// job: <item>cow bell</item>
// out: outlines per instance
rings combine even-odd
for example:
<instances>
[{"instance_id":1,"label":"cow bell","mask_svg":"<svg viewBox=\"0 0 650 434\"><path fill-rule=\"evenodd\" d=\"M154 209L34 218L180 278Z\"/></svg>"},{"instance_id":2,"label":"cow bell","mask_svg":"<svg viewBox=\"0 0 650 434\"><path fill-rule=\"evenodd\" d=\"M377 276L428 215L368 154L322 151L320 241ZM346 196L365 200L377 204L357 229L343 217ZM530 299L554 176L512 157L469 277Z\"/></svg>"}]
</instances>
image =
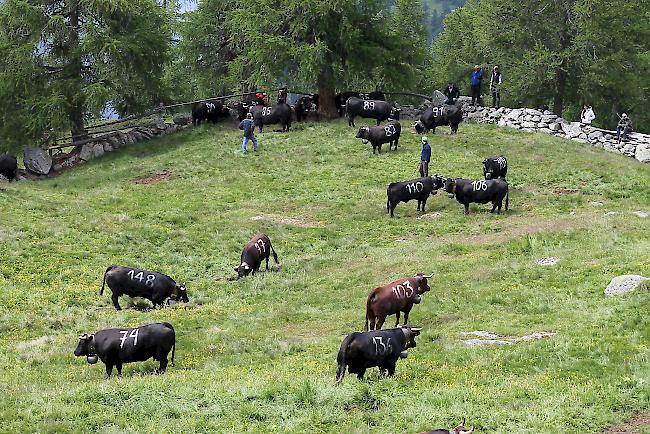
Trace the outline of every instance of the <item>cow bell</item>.
<instances>
[{"instance_id":1,"label":"cow bell","mask_svg":"<svg viewBox=\"0 0 650 434\"><path fill-rule=\"evenodd\" d=\"M448 197L452 199L454 198L454 194L452 193L448 193Z\"/></svg>"},{"instance_id":2,"label":"cow bell","mask_svg":"<svg viewBox=\"0 0 650 434\"><path fill-rule=\"evenodd\" d=\"M364 139L362 139L362 142L364 145L369 143L368 140Z\"/></svg>"},{"instance_id":3,"label":"cow bell","mask_svg":"<svg viewBox=\"0 0 650 434\"><path fill-rule=\"evenodd\" d=\"M422 300L421 295L417 294L415 295L417 296L413 297L413 303L415 304L419 304L421 301Z\"/></svg>"},{"instance_id":4,"label":"cow bell","mask_svg":"<svg viewBox=\"0 0 650 434\"><path fill-rule=\"evenodd\" d=\"M87 362L90 364L96 364L98 360L98 356L96 355L91 355L87 356Z\"/></svg>"},{"instance_id":5,"label":"cow bell","mask_svg":"<svg viewBox=\"0 0 650 434\"><path fill-rule=\"evenodd\" d=\"M400 353L400 358L407 358L408 354L407 350L405 350Z\"/></svg>"}]
</instances>

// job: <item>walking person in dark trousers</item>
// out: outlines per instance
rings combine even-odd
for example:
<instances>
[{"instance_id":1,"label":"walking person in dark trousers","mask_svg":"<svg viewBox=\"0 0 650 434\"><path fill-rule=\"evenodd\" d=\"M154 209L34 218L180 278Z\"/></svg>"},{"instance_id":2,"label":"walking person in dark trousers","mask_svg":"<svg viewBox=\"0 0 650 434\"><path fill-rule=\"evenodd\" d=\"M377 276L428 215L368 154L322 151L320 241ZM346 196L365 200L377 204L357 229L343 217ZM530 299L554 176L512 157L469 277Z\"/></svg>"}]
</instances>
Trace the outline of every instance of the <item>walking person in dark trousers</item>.
<instances>
[{"instance_id":1,"label":"walking person in dark trousers","mask_svg":"<svg viewBox=\"0 0 650 434\"><path fill-rule=\"evenodd\" d=\"M471 75L470 80L472 101L472 105L476 105L478 101L480 104L481 91L481 83L484 75L484 71L480 67L479 65L475 65L474 70Z\"/></svg>"},{"instance_id":2,"label":"walking person in dark trousers","mask_svg":"<svg viewBox=\"0 0 650 434\"><path fill-rule=\"evenodd\" d=\"M253 151L256 152L258 143L254 133L255 125L252 113L247 113L246 117L239 125L239 129L244 131L244 136L242 144L242 153L246 154L247 150L246 146L249 141L252 141L254 147Z\"/></svg>"},{"instance_id":3,"label":"walking person in dark trousers","mask_svg":"<svg viewBox=\"0 0 650 434\"><path fill-rule=\"evenodd\" d=\"M496 108L500 106L500 88L503 81L503 76L499 69L499 65L494 65L493 72L491 76L490 85L490 89L492 96L492 107Z\"/></svg>"},{"instance_id":4,"label":"walking person in dark trousers","mask_svg":"<svg viewBox=\"0 0 650 434\"><path fill-rule=\"evenodd\" d=\"M428 142L428 138L425 136L423 136L421 142L422 140L422 149L420 161L419 170L421 177L428 177L428 166L430 161L431 155L431 148Z\"/></svg>"}]
</instances>

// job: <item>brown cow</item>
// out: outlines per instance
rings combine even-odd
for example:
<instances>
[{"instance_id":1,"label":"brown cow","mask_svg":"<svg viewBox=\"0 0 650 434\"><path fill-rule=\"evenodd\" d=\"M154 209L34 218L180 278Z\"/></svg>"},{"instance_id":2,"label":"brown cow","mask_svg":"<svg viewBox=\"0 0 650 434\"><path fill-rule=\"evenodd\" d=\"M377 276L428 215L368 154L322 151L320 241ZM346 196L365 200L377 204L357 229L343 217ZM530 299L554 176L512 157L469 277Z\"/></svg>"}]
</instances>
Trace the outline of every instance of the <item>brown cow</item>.
<instances>
[{"instance_id":1,"label":"brown cow","mask_svg":"<svg viewBox=\"0 0 650 434\"><path fill-rule=\"evenodd\" d=\"M262 261L266 260L266 271L269 271L269 260L271 253L276 264L279 264L277 255L272 246L269 238L266 234L258 233L247 243L242 252L239 265L233 269L238 273L237 280L250 274L259 271Z\"/></svg>"},{"instance_id":2,"label":"brown cow","mask_svg":"<svg viewBox=\"0 0 650 434\"><path fill-rule=\"evenodd\" d=\"M419 434L471 434L474 430L474 426L472 425L471 429L467 430L465 426L465 417L462 423L452 429L446 430L448 429L438 429L430 431L423 432Z\"/></svg>"},{"instance_id":3,"label":"brown cow","mask_svg":"<svg viewBox=\"0 0 650 434\"><path fill-rule=\"evenodd\" d=\"M400 279L383 286L375 288L368 296L366 314L365 331L372 330L380 330L387 316L396 314L396 328L399 324L400 316L400 312L404 312L405 320L404 324L408 324L408 315L414 304L421 303L421 294L430 290L426 280L434 275L425 276L420 272L413 277Z\"/></svg>"}]
</instances>

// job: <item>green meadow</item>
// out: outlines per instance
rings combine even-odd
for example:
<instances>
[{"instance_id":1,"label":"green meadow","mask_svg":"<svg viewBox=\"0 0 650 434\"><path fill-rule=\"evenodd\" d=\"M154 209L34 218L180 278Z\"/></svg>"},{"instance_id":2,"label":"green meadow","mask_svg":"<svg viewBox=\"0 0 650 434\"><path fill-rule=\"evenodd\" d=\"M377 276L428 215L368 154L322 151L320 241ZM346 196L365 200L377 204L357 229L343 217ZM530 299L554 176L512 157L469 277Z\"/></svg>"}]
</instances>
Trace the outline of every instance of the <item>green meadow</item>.
<instances>
[{"instance_id":1,"label":"green meadow","mask_svg":"<svg viewBox=\"0 0 650 434\"><path fill-rule=\"evenodd\" d=\"M375 155L343 121L327 124L303 123L287 134L264 129L257 154L241 155L241 132L230 125L206 126L124 148L50 179L0 185L0 432L230 432L410 433L454 426L465 417L478 433L600 432L650 408L650 295L647 288L609 299L603 291L613 277L623 274L650 275L650 218L635 216L634 211L650 211L650 167L629 158L554 137L463 123L456 137L446 127L429 136L433 151L430 174L481 179L481 160L502 153L509 161L510 211L490 215L490 205L473 205L467 217L461 205L441 192L429 199L425 215L416 211L416 201L398 205L393 220L386 213L386 187L390 182L416 178L421 138L405 127L399 150ZM418 272L435 273L421 304L414 307L409 322L424 329L409 357L398 362L396 376L387 379L372 368L361 383L351 374L335 387L336 355L344 335L363 328L366 296L374 287ZM172 322L177 334L176 364L163 375L153 374L157 361L125 365L123 378L104 379L104 364L91 365L73 355L80 334L110 327L136 326L158 321ZM108 293L98 296L104 270L113 263L163 272L187 285L190 302L152 311L147 300L120 298L124 311L114 311ZM231 282L243 246L256 231L268 234L280 259L282 269ZM557 335L508 346L469 347L460 333L481 330L512 338L542 331ZM561 258L558 265L541 267L535 261L550 256Z\"/></svg>"}]
</instances>

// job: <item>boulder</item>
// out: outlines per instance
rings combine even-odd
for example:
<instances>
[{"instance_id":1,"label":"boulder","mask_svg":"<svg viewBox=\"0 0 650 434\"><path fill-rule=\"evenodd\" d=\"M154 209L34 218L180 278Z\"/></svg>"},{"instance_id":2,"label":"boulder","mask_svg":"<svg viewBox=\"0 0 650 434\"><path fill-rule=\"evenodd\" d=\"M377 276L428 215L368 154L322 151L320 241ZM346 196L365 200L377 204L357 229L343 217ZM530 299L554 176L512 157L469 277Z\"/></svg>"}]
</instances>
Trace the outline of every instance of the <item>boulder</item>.
<instances>
[{"instance_id":1,"label":"boulder","mask_svg":"<svg viewBox=\"0 0 650 434\"><path fill-rule=\"evenodd\" d=\"M553 131L551 129L547 128L539 128L538 131L546 134L553 134Z\"/></svg>"},{"instance_id":2,"label":"boulder","mask_svg":"<svg viewBox=\"0 0 650 434\"><path fill-rule=\"evenodd\" d=\"M638 275L621 275L613 278L610 283L604 291L606 296L616 296L624 294L633 291L641 286L648 278Z\"/></svg>"},{"instance_id":3,"label":"boulder","mask_svg":"<svg viewBox=\"0 0 650 434\"><path fill-rule=\"evenodd\" d=\"M521 124L523 128L530 129L536 128L537 124L533 122L526 121Z\"/></svg>"},{"instance_id":4,"label":"boulder","mask_svg":"<svg viewBox=\"0 0 650 434\"><path fill-rule=\"evenodd\" d=\"M624 154L631 157L635 157L636 151L637 146L635 144L629 143L625 145L621 150Z\"/></svg>"},{"instance_id":5,"label":"boulder","mask_svg":"<svg viewBox=\"0 0 650 434\"><path fill-rule=\"evenodd\" d=\"M534 122L541 122L541 116L532 116L532 117L531 121Z\"/></svg>"},{"instance_id":6,"label":"boulder","mask_svg":"<svg viewBox=\"0 0 650 434\"><path fill-rule=\"evenodd\" d=\"M101 156L104 155L104 149L102 143L95 143L92 148L93 159Z\"/></svg>"},{"instance_id":7,"label":"boulder","mask_svg":"<svg viewBox=\"0 0 650 434\"><path fill-rule=\"evenodd\" d=\"M632 213L634 214L641 218L647 218L649 214L647 212L643 211L636 211Z\"/></svg>"},{"instance_id":8,"label":"boulder","mask_svg":"<svg viewBox=\"0 0 650 434\"><path fill-rule=\"evenodd\" d=\"M87 145L83 145L79 154L79 156L80 160L84 161L88 161L92 159L93 157L93 145L91 144L85 144Z\"/></svg>"},{"instance_id":9,"label":"boulder","mask_svg":"<svg viewBox=\"0 0 650 434\"><path fill-rule=\"evenodd\" d=\"M650 163L650 144L646 144L644 143L637 146L636 147L635 153L634 155L637 160L643 163Z\"/></svg>"},{"instance_id":10,"label":"boulder","mask_svg":"<svg viewBox=\"0 0 650 434\"><path fill-rule=\"evenodd\" d=\"M23 162L26 169L28 172L38 175L47 175L50 171L52 167L52 159L47 151L39 148L35 148L25 147Z\"/></svg>"},{"instance_id":11,"label":"boulder","mask_svg":"<svg viewBox=\"0 0 650 434\"><path fill-rule=\"evenodd\" d=\"M0 182L8 182L9 180L8 178L3 175L0 174Z\"/></svg>"},{"instance_id":12,"label":"boulder","mask_svg":"<svg viewBox=\"0 0 650 434\"><path fill-rule=\"evenodd\" d=\"M178 114L173 117L173 123L177 125L186 125L192 122L192 118L190 114Z\"/></svg>"},{"instance_id":13,"label":"boulder","mask_svg":"<svg viewBox=\"0 0 650 434\"><path fill-rule=\"evenodd\" d=\"M536 116L540 116L540 117L544 114L538 110L534 109L526 108L528 109L525 109L526 114Z\"/></svg>"},{"instance_id":14,"label":"boulder","mask_svg":"<svg viewBox=\"0 0 650 434\"><path fill-rule=\"evenodd\" d=\"M556 122L558 116L554 114L546 114L541 117L541 122L550 123Z\"/></svg>"},{"instance_id":15,"label":"boulder","mask_svg":"<svg viewBox=\"0 0 650 434\"><path fill-rule=\"evenodd\" d=\"M104 152L112 152L113 150L113 148L110 142L106 141L102 143L104 150Z\"/></svg>"},{"instance_id":16,"label":"boulder","mask_svg":"<svg viewBox=\"0 0 650 434\"><path fill-rule=\"evenodd\" d=\"M562 124L562 129L567 136L567 137L572 138L577 137L584 133L582 131L581 126L579 122L571 122L573 123ZM586 140L586 136L585 134L585 138Z\"/></svg>"},{"instance_id":17,"label":"boulder","mask_svg":"<svg viewBox=\"0 0 650 434\"><path fill-rule=\"evenodd\" d=\"M589 140L599 140L602 136L603 138L603 133L599 131L592 131L594 132L590 132L588 135Z\"/></svg>"},{"instance_id":18,"label":"boulder","mask_svg":"<svg viewBox=\"0 0 650 434\"><path fill-rule=\"evenodd\" d=\"M562 125L558 123L553 123L549 124L549 129L553 131L558 131L562 130Z\"/></svg>"}]
</instances>

